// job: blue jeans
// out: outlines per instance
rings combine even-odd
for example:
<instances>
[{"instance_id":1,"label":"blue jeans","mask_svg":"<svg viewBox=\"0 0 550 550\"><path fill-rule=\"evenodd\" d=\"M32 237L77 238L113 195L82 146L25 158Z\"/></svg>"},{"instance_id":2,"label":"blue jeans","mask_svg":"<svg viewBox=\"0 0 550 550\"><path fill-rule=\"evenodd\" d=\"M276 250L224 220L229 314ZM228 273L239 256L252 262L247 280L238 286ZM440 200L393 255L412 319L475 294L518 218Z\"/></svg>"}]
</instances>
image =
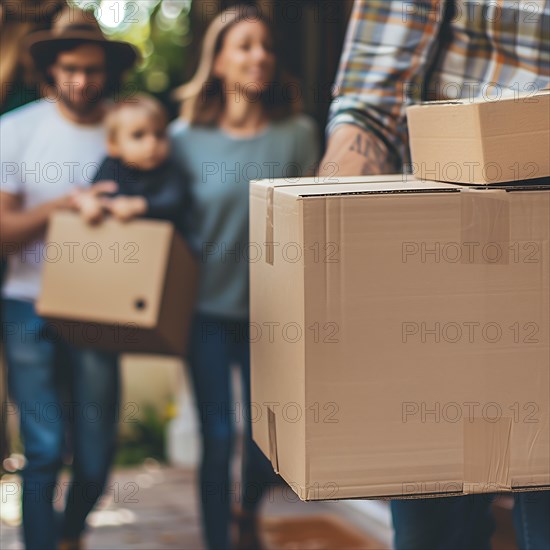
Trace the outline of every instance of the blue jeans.
<instances>
[{"instance_id":1,"label":"blue jeans","mask_svg":"<svg viewBox=\"0 0 550 550\"><path fill-rule=\"evenodd\" d=\"M468 496L410 500L396 500L391 502L391 506L395 533L394 545L396 550L487 550L491 548L490 542L494 529L494 522L490 508L493 495L468 495ZM515 501L513 515L519 550L550 550L550 491L514 493Z\"/></svg>"},{"instance_id":2,"label":"blue jeans","mask_svg":"<svg viewBox=\"0 0 550 550\"><path fill-rule=\"evenodd\" d=\"M202 430L202 458L200 470L200 492L204 535L208 548L212 550L227 550L231 546L229 537L231 500L240 500L245 511L254 513L269 482L275 479L271 465L253 441L251 435L249 322L223 319L197 313L193 323L188 357L195 394L195 399ZM244 423L244 438L242 484L239 488L230 483L230 466L233 448L234 421ZM235 363L239 364L241 372L243 403L233 404L231 387L230 366Z\"/></svg>"},{"instance_id":3,"label":"blue jeans","mask_svg":"<svg viewBox=\"0 0 550 550\"><path fill-rule=\"evenodd\" d=\"M7 299L3 303L3 326L8 377L8 389L20 415L20 429L25 449L26 465L22 473L23 483L22 505L23 517L23 533L27 550L53 550L57 545L57 538L78 538L84 529L86 518L104 489L115 449L119 396L119 380L118 357L113 353L84 348L77 348L66 342L36 313L33 303ZM73 460L72 477L68 490L61 532L57 529L53 504L59 497L58 475L65 455L67 435L72 444Z\"/></svg>"},{"instance_id":4,"label":"blue jeans","mask_svg":"<svg viewBox=\"0 0 550 550\"><path fill-rule=\"evenodd\" d=\"M520 550L550 550L550 491L534 491L532 492L518 493L514 494L514 505L513 516L517 539Z\"/></svg>"}]
</instances>

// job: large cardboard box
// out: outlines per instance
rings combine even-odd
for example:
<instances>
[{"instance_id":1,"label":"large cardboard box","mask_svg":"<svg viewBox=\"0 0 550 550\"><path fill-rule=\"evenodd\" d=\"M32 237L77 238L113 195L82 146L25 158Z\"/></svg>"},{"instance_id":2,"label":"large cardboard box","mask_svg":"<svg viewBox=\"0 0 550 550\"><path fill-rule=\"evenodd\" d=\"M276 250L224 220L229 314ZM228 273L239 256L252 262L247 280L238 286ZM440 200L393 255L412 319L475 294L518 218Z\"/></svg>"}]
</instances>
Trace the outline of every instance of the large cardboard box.
<instances>
[{"instance_id":1,"label":"large cardboard box","mask_svg":"<svg viewBox=\"0 0 550 550\"><path fill-rule=\"evenodd\" d=\"M185 243L171 223L154 220L135 220L125 223L109 218L95 226L86 225L76 213L58 212L51 217L47 234L47 241L43 254L43 272L41 293L36 305L37 312L50 321L51 337L61 336L78 345L98 347L127 352L139 352L180 355L185 351L196 291L197 279L197 265Z\"/></svg>"},{"instance_id":2,"label":"large cardboard box","mask_svg":"<svg viewBox=\"0 0 550 550\"><path fill-rule=\"evenodd\" d=\"M253 437L275 468L303 500L462 494L550 487L549 350L550 277L549 264L550 187L524 185L509 189L461 187L449 184L403 180L400 175L365 178L345 178L335 185L314 179L257 181L251 184L251 302L252 406Z\"/></svg>"},{"instance_id":3,"label":"large cardboard box","mask_svg":"<svg viewBox=\"0 0 550 550\"><path fill-rule=\"evenodd\" d=\"M428 102L407 108L407 114L413 175L418 179L444 181L452 183L473 184L492 184L550 177L550 90L536 94L518 95L492 101L484 99Z\"/></svg>"}]
</instances>

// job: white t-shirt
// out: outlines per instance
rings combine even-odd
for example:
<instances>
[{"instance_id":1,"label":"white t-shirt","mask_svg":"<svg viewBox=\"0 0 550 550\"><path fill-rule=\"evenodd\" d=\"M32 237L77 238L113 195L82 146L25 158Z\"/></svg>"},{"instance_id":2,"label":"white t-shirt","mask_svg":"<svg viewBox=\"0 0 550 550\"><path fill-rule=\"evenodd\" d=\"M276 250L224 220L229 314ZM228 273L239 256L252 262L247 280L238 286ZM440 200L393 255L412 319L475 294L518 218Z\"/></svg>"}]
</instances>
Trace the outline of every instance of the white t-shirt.
<instances>
[{"instance_id":1,"label":"white t-shirt","mask_svg":"<svg viewBox=\"0 0 550 550\"><path fill-rule=\"evenodd\" d=\"M57 103L42 99L0 116L0 158L1 164L0 191L22 195L24 210L65 195L75 186L89 186L100 164L106 154L105 133L102 125L79 125L71 122L61 115ZM25 244L19 252L8 254L8 268L2 291L4 297L33 301L39 296L41 282L41 268L44 256L44 243L42 239ZM13 251L13 245L2 240L3 253Z\"/></svg>"}]
</instances>

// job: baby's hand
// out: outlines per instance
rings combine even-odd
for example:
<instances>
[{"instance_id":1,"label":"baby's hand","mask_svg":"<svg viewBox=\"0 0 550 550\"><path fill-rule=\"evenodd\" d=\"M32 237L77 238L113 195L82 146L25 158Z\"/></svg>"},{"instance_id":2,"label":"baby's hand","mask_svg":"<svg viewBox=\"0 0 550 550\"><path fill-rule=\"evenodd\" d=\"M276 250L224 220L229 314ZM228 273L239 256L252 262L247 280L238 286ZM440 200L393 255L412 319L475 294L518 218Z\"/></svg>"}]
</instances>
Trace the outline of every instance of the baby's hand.
<instances>
[{"instance_id":1,"label":"baby's hand","mask_svg":"<svg viewBox=\"0 0 550 550\"><path fill-rule=\"evenodd\" d=\"M147 201L142 197L137 196L133 197L121 195L113 198L102 198L102 205L109 210L110 213L116 218L121 221L127 221L131 219L144 214L147 210Z\"/></svg>"}]
</instances>

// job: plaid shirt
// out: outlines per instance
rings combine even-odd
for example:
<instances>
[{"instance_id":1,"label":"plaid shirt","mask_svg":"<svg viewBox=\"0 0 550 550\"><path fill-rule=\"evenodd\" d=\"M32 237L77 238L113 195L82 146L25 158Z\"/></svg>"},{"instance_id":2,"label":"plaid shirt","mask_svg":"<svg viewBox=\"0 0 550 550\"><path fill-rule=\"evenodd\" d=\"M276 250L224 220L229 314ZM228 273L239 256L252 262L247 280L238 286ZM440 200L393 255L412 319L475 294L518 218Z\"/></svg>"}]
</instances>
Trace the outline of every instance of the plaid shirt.
<instances>
[{"instance_id":1,"label":"plaid shirt","mask_svg":"<svg viewBox=\"0 0 550 550\"><path fill-rule=\"evenodd\" d=\"M405 109L408 104L431 100L483 97L496 99L505 95L534 92L547 87L550 82L550 0L356 0L348 29L329 117L327 135L339 124L351 123L373 132L385 143L389 153L397 154L400 165L409 159Z\"/></svg>"}]
</instances>

